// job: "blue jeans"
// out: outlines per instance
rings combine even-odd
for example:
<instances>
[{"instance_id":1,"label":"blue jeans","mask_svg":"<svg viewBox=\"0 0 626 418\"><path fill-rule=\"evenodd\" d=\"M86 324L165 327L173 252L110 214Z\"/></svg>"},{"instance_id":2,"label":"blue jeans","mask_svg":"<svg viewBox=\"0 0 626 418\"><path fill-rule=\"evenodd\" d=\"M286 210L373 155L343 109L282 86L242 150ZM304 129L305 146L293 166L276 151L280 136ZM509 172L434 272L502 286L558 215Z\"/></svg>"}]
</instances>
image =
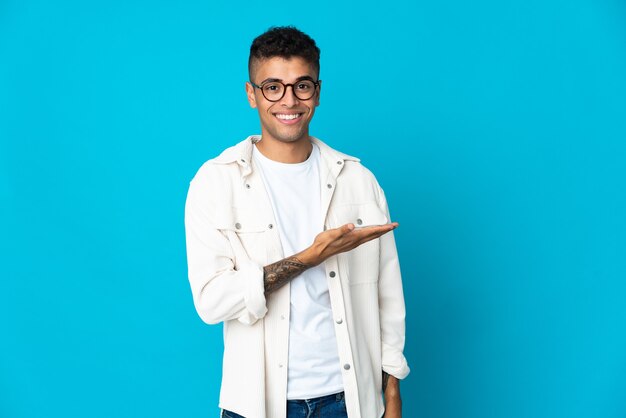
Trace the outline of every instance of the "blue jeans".
<instances>
[{"instance_id":1,"label":"blue jeans","mask_svg":"<svg viewBox=\"0 0 626 418\"><path fill-rule=\"evenodd\" d=\"M301 400L287 400L287 418L347 418L347 412L345 404L344 392L311 399ZM246 418L227 410L222 410L222 417L227 418Z\"/></svg>"}]
</instances>

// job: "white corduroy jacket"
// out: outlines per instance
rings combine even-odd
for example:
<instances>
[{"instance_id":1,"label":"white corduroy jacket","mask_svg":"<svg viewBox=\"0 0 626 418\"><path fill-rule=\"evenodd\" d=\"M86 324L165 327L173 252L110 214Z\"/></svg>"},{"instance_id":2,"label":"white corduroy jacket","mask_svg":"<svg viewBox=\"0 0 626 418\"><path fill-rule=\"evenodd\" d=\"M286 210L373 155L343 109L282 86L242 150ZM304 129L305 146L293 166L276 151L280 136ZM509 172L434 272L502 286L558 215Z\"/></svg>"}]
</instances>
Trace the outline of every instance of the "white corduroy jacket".
<instances>
[{"instance_id":1,"label":"white corduroy jacket","mask_svg":"<svg viewBox=\"0 0 626 418\"><path fill-rule=\"evenodd\" d=\"M224 322L224 347L223 372L219 406L249 418L286 418L286 407L290 297L289 283L268 296L264 296L263 267L291 255L283 253L274 215L262 178L252 159L252 147L260 136L251 136L203 164L191 182L185 208L185 221L189 278L195 306L202 320L210 324ZM382 395L382 370L402 380L410 371L403 353L405 338L405 308L400 270L393 231L354 249L327 259L325 265L344 386L346 406L349 418L380 418L384 411ZM372 173L355 158L334 150L316 138L311 138L321 150L322 202L322 217L326 229L352 223L358 227L388 223L390 218L384 194Z\"/></svg>"}]
</instances>

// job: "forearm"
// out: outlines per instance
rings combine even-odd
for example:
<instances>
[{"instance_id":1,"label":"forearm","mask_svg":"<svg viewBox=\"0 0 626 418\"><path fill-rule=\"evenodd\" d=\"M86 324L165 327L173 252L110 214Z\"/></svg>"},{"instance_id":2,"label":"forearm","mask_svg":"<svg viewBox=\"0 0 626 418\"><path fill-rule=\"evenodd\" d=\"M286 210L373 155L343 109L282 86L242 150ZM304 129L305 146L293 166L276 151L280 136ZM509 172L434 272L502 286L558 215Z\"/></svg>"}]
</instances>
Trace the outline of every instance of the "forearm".
<instances>
[{"instance_id":1,"label":"forearm","mask_svg":"<svg viewBox=\"0 0 626 418\"><path fill-rule=\"evenodd\" d=\"M378 290L379 316L382 345L382 368L399 379L403 379L409 374L409 369L403 353L405 344L405 323L406 313L402 279L398 255L393 234L388 234L380 237L380 252Z\"/></svg>"},{"instance_id":2,"label":"forearm","mask_svg":"<svg viewBox=\"0 0 626 418\"><path fill-rule=\"evenodd\" d=\"M267 295L283 286L285 284L309 268L310 266L304 263L295 256L291 256L271 264L264 267L264 283L265 295Z\"/></svg>"},{"instance_id":3,"label":"forearm","mask_svg":"<svg viewBox=\"0 0 626 418\"><path fill-rule=\"evenodd\" d=\"M309 248L299 253L263 267L264 273L264 287L266 296L275 291L311 267L317 265L316 259L312 249Z\"/></svg>"},{"instance_id":4,"label":"forearm","mask_svg":"<svg viewBox=\"0 0 626 418\"><path fill-rule=\"evenodd\" d=\"M382 387L385 397L400 397L400 381L395 377L383 371L383 376Z\"/></svg>"},{"instance_id":5,"label":"forearm","mask_svg":"<svg viewBox=\"0 0 626 418\"><path fill-rule=\"evenodd\" d=\"M389 418L400 418L402 415L402 403L400 394L399 379L383 371L383 389L385 404L385 413L384 417Z\"/></svg>"}]
</instances>

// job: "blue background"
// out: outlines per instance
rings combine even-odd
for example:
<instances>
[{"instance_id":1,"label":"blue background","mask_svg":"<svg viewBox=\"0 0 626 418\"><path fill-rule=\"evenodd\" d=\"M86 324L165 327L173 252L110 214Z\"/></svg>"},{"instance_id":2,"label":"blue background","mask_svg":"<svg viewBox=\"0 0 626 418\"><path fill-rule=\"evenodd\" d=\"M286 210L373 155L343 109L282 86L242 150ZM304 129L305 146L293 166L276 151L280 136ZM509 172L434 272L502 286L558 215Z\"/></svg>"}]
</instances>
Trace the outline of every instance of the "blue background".
<instances>
[{"instance_id":1,"label":"blue background","mask_svg":"<svg viewBox=\"0 0 626 418\"><path fill-rule=\"evenodd\" d=\"M1 1L0 6L0 417L216 417L221 360L221 326L205 326L195 313L186 276L183 211L188 182L202 163L248 135L260 132L256 111L249 108L243 91L250 40L272 25L295 24L315 38L322 50L322 101L310 132L342 151L361 157L387 191L393 218L402 224L397 233L408 307L406 354L413 371L402 384L406 418L626 417L626 3L617 0L471 1L356 3L332 2L290 3L183 1Z\"/></svg>"}]
</instances>

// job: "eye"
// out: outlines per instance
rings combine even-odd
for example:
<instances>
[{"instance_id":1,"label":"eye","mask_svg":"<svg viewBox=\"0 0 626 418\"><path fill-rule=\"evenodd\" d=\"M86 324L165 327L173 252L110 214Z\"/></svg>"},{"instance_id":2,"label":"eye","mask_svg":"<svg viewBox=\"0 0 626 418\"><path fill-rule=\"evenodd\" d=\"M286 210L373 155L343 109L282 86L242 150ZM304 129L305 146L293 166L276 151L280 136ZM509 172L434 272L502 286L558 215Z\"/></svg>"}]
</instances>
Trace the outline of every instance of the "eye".
<instances>
[{"instance_id":1,"label":"eye","mask_svg":"<svg viewBox=\"0 0 626 418\"><path fill-rule=\"evenodd\" d=\"M309 82L301 82L297 84L296 87L299 91L306 91L312 88L313 88L313 84Z\"/></svg>"},{"instance_id":2,"label":"eye","mask_svg":"<svg viewBox=\"0 0 626 418\"><path fill-rule=\"evenodd\" d=\"M264 85L263 86L263 90L264 90L269 93L274 93L281 90L281 85L277 83L268 83Z\"/></svg>"}]
</instances>

